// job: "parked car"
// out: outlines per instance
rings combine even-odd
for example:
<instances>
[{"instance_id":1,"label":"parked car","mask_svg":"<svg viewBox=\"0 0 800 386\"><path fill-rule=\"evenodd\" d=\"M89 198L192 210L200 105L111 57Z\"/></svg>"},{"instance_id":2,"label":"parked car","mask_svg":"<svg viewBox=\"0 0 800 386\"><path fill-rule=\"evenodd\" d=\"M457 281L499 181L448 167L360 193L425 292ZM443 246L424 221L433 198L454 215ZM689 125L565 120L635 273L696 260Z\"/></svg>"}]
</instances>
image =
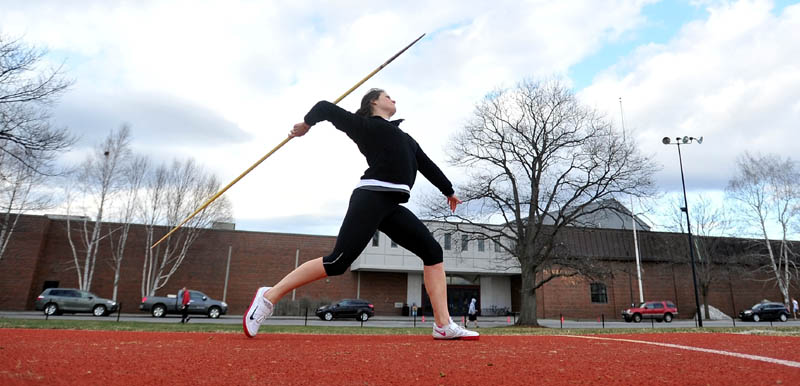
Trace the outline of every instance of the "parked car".
<instances>
[{"instance_id":1,"label":"parked car","mask_svg":"<svg viewBox=\"0 0 800 386\"><path fill-rule=\"evenodd\" d=\"M788 308L781 303L773 302L763 302L755 305L750 309L741 311L738 317L742 320L751 320L757 322L763 320L779 320L782 322L786 322L790 315Z\"/></svg>"},{"instance_id":2,"label":"parked car","mask_svg":"<svg viewBox=\"0 0 800 386\"><path fill-rule=\"evenodd\" d=\"M654 319L658 321L671 322L678 313L678 310L674 303L667 301L647 301L649 302L642 303L637 307L633 307L622 311L622 316L626 322L641 322L642 319Z\"/></svg>"},{"instance_id":3,"label":"parked car","mask_svg":"<svg viewBox=\"0 0 800 386\"><path fill-rule=\"evenodd\" d=\"M354 317L360 321L367 321L370 317L374 316L374 306L369 301L358 299L345 299L336 303L320 307L316 311L316 315L321 319L329 321L335 318L345 318Z\"/></svg>"},{"instance_id":4,"label":"parked car","mask_svg":"<svg viewBox=\"0 0 800 386\"><path fill-rule=\"evenodd\" d=\"M182 314L182 292L178 292L180 296L172 294L165 297L150 296L146 296L141 299L140 310L146 312L150 312L153 317L164 317L168 314ZM227 313L228 307L227 303L210 298L205 294L199 291L193 290L188 290L190 293L190 300L188 313L191 315L206 315L211 318L217 318Z\"/></svg>"},{"instance_id":5,"label":"parked car","mask_svg":"<svg viewBox=\"0 0 800 386\"><path fill-rule=\"evenodd\" d=\"M79 313L87 312L91 313L95 316L106 316L116 311L118 306L117 302L100 297L92 293L73 288L47 288L36 299L34 303L36 311L42 311L47 315L56 315L64 313Z\"/></svg>"}]
</instances>

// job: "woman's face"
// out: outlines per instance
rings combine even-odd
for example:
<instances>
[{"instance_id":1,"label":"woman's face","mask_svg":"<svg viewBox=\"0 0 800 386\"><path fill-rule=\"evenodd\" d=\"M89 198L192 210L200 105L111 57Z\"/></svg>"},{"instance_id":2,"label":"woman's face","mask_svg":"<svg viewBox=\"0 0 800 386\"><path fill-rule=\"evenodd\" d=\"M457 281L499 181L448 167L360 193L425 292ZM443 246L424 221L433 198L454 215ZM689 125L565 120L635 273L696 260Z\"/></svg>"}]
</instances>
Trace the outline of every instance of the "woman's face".
<instances>
[{"instance_id":1,"label":"woman's face","mask_svg":"<svg viewBox=\"0 0 800 386\"><path fill-rule=\"evenodd\" d=\"M389 117L395 114L396 110L395 101L391 99L389 95L382 91L379 97L373 102L373 113L376 114L383 112L387 113Z\"/></svg>"}]
</instances>

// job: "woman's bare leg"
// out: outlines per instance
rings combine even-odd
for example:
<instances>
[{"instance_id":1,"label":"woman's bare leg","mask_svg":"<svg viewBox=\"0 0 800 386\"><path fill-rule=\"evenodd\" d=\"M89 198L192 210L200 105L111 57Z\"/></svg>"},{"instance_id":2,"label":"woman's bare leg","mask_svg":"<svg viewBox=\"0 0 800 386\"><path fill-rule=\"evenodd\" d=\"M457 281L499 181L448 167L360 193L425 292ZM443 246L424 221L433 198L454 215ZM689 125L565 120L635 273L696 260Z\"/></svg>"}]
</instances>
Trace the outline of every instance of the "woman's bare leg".
<instances>
[{"instance_id":1,"label":"woman's bare leg","mask_svg":"<svg viewBox=\"0 0 800 386\"><path fill-rule=\"evenodd\" d=\"M433 308L435 323L440 326L448 325L450 321L450 316L447 301L447 292L446 277L443 263L439 263L431 266L424 266L424 283Z\"/></svg>"},{"instance_id":2,"label":"woman's bare leg","mask_svg":"<svg viewBox=\"0 0 800 386\"><path fill-rule=\"evenodd\" d=\"M265 293L265 298L275 304L290 291L299 287L327 276L325 272L321 257L303 264L283 278L281 281ZM446 277L443 263L424 267L424 281L433 309L435 322L439 325L445 325L449 323L450 316L447 303L447 296Z\"/></svg>"},{"instance_id":3,"label":"woman's bare leg","mask_svg":"<svg viewBox=\"0 0 800 386\"><path fill-rule=\"evenodd\" d=\"M304 263L287 275L268 291L263 296L273 304L277 304L278 301L289 292L308 283L318 280L327 276L323 265L322 256Z\"/></svg>"}]
</instances>

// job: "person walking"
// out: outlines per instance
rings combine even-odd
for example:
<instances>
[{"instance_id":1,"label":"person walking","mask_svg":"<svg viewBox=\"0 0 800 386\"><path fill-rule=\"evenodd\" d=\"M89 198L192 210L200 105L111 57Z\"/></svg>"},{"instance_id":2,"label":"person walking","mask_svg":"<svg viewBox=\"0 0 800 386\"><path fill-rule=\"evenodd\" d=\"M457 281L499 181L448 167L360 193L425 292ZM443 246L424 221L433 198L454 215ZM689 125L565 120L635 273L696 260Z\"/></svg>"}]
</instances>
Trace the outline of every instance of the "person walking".
<instances>
[{"instance_id":1,"label":"person walking","mask_svg":"<svg viewBox=\"0 0 800 386\"><path fill-rule=\"evenodd\" d=\"M190 317L189 316L189 303L191 302L190 293L185 286L182 290L181 301L182 306L181 308L182 312L182 316L181 323L185 323L189 321Z\"/></svg>"},{"instance_id":2,"label":"person walking","mask_svg":"<svg viewBox=\"0 0 800 386\"><path fill-rule=\"evenodd\" d=\"M793 311L794 319L797 319L797 314L800 309L798 302L795 298L792 298L792 307Z\"/></svg>"},{"instance_id":3,"label":"person walking","mask_svg":"<svg viewBox=\"0 0 800 386\"><path fill-rule=\"evenodd\" d=\"M469 327L469 322L474 322L475 326L473 327L478 328L477 315L478 314L477 307L477 300L474 298L472 298L471 302L468 309L468 322L466 323L466 327Z\"/></svg>"},{"instance_id":4,"label":"person walking","mask_svg":"<svg viewBox=\"0 0 800 386\"><path fill-rule=\"evenodd\" d=\"M255 337L261 324L273 314L274 306L283 296L294 289L323 278L343 274L364 249L378 229L398 244L421 258L423 262L423 279L434 311L433 339L478 339L479 334L461 327L451 319L447 305L447 288L442 249L425 225L409 210L400 204L407 203L418 171L440 190L452 211L462 202L455 194L451 183L440 169L424 152L415 140L399 128L400 120L389 121L396 111L396 102L382 89L372 89L364 95L357 113L351 113L328 101L321 101L314 105L301 122L294 125L288 136L300 137L306 134L312 126L322 121L329 121L352 140L367 160L368 167L351 195L348 208L333 249L329 255L310 260L295 269L272 287L259 287L243 318L243 330L247 337Z\"/></svg>"}]
</instances>

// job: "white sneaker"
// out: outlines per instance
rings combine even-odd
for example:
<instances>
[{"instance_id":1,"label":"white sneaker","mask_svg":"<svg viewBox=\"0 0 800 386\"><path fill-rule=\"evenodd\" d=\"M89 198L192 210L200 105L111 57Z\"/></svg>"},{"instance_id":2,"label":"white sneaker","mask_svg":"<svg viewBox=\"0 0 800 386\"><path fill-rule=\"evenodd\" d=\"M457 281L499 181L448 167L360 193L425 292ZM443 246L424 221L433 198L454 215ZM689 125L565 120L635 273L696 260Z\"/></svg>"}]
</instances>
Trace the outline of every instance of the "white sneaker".
<instances>
[{"instance_id":1,"label":"white sneaker","mask_svg":"<svg viewBox=\"0 0 800 386\"><path fill-rule=\"evenodd\" d=\"M262 296L272 287L260 287L257 291L249 308L243 317L243 328L246 336L252 338L256 335L261 324L268 317L272 316L274 307L272 303Z\"/></svg>"},{"instance_id":2,"label":"white sneaker","mask_svg":"<svg viewBox=\"0 0 800 386\"><path fill-rule=\"evenodd\" d=\"M442 339L451 340L455 339L470 340L479 340L479 333L461 327L450 319L450 323L446 326L440 327L434 322L432 335L434 339Z\"/></svg>"}]
</instances>

